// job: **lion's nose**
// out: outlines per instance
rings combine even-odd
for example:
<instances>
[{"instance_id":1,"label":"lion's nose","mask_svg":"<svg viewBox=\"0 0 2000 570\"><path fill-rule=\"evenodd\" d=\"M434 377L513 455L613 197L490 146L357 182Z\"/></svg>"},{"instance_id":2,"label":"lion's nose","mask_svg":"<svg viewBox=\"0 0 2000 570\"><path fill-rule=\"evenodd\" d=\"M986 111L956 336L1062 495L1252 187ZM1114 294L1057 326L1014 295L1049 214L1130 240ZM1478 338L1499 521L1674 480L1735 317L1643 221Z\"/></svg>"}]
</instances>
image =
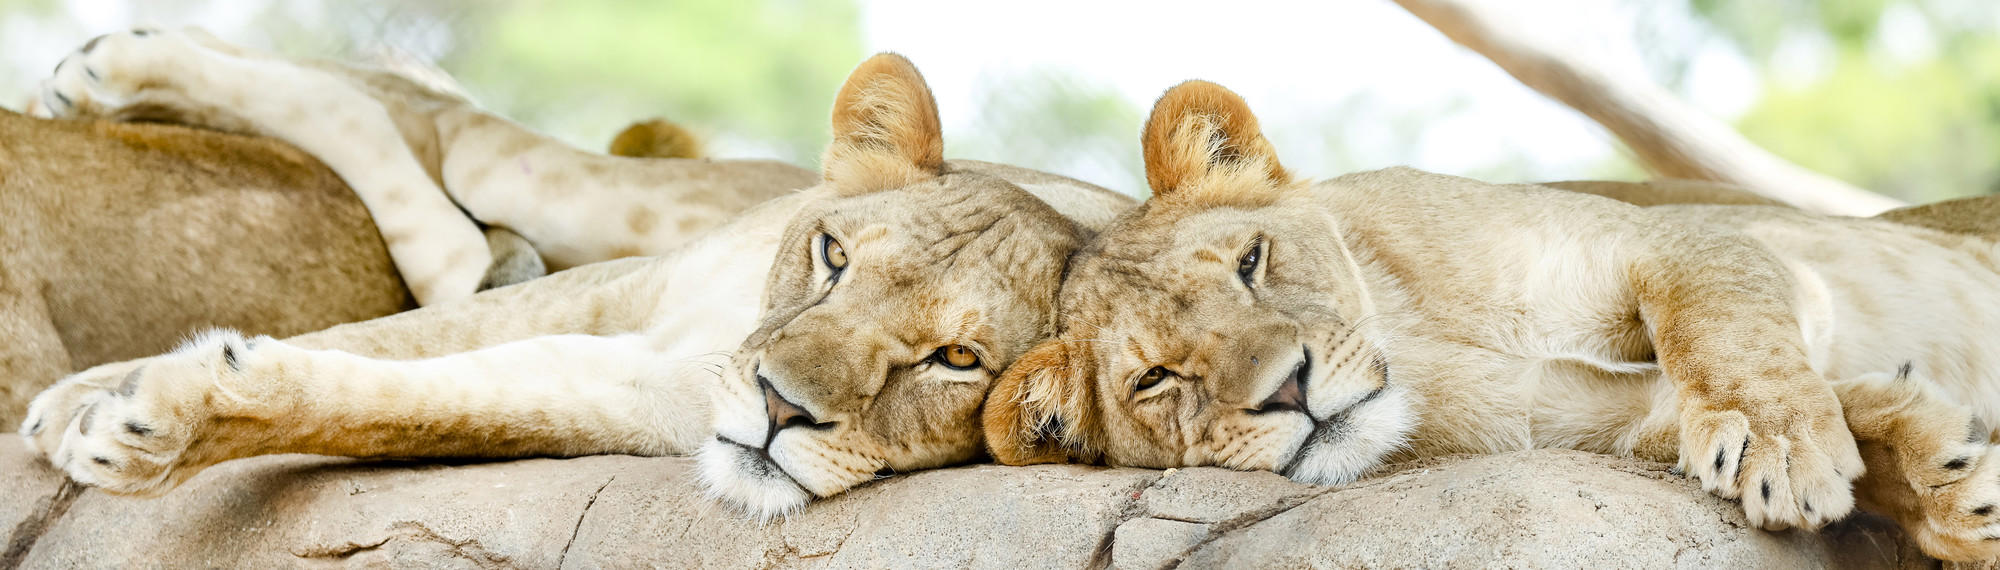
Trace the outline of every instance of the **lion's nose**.
<instances>
[{"instance_id":1,"label":"lion's nose","mask_svg":"<svg viewBox=\"0 0 2000 570\"><path fill-rule=\"evenodd\" d=\"M766 402L767 414L771 422L773 434L778 430L798 426L813 426L820 423L807 411L786 399L767 381L760 377L760 381Z\"/></svg>"},{"instance_id":2,"label":"lion's nose","mask_svg":"<svg viewBox=\"0 0 2000 570\"><path fill-rule=\"evenodd\" d=\"M1310 370L1310 353L1305 357L1270 396L1260 403L1256 409L1257 413L1265 413L1281 411L1296 411L1303 412L1305 408L1305 398L1303 384Z\"/></svg>"}]
</instances>

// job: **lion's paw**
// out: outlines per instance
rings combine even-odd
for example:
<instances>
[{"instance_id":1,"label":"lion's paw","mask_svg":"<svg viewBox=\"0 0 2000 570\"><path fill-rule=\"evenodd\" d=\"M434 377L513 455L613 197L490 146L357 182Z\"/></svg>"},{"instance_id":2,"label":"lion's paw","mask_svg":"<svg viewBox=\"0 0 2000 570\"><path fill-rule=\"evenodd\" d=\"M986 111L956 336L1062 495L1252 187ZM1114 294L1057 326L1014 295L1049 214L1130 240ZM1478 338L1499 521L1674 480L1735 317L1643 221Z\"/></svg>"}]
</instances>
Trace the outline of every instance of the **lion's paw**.
<instances>
[{"instance_id":1,"label":"lion's paw","mask_svg":"<svg viewBox=\"0 0 2000 570\"><path fill-rule=\"evenodd\" d=\"M1966 475L1956 481L1936 486L1916 489L1921 505L1922 522L1907 527L1926 553L1943 558L1962 560L2000 560L2000 448L1982 445L1983 449L1975 455L1939 459L1939 465L1961 466L1968 462L1975 463L1968 468L1959 467Z\"/></svg>"},{"instance_id":2,"label":"lion's paw","mask_svg":"<svg viewBox=\"0 0 2000 570\"><path fill-rule=\"evenodd\" d=\"M1701 481L1705 490L1725 498L1739 499L1751 524L1771 530L1794 528L1815 529L1847 515L1855 507L1851 481L1865 472L1860 456L1835 407L1829 422L1794 422L1786 429L1755 430L1749 417L1737 410L1702 410L1683 414L1680 456L1680 469ZM1831 425L1834 429L1802 429L1810 424Z\"/></svg>"},{"instance_id":3,"label":"lion's paw","mask_svg":"<svg viewBox=\"0 0 2000 570\"><path fill-rule=\"evenodd\" d=\"M134 103L143 92L176 90L187 81L202 77L195 57L201 52L200 41L191 33L151 29L135 29L94 38L60 62L52 76L42 82L40 107L45 114L58 118L107 116Z\"/></svg>"},{"instance_id":4,"label":"lion's paw","mask_svg":"<svg viewBox=\"0 0 2000 570\"><path fill-rule=\"evenodd\" d=\"M224 386L244 369L243 361L251 355L255 341L247 341L235 332L215 331L195 338L169 354L128 363L109 370L94 369L65 380L35 398L22 431L33 449L78 482L114 492L147 495L165 492L216 460L189 448L192 441L213 436L202 432L215 418L214 407L218 400L232 397ZM114 381L109 375L123 370Z\"/></svg>"},{"instance_id":5,"label":"lion's paw","mask_svg":"<svg viewBox=\"0 0 2000 570\"><path fill-rule=\"evenodd\" d=\"M70 424L72 418L86 406L84 400L98 396L114 387L135 368L141 364L138 360L100 365L66 377L37 395L30 403L19 431L24 436L28 450L34 454L45 455L60 443L64 427Z\"/></svg>"}]
</instances>

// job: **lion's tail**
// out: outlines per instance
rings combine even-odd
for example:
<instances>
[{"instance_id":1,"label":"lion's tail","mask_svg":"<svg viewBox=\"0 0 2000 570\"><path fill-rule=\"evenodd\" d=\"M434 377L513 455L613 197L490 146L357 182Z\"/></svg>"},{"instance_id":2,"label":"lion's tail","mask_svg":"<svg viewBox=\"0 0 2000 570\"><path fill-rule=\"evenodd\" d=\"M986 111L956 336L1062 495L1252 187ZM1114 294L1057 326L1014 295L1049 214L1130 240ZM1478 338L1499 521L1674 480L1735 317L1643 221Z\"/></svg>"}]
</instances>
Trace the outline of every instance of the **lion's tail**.
<instances>
[{"instance_id":1,"label":"lion's tail","mask_svg":"<svg viewBox=\"0 0 2000 570\"><path fill-rule=\"evenodd\" d=\"M701 141L684 128L666 119L652 119L632 124L614 138L609 147L609 153L616 156L662 158L702 158Z\"/></svg>"}]
</instances>

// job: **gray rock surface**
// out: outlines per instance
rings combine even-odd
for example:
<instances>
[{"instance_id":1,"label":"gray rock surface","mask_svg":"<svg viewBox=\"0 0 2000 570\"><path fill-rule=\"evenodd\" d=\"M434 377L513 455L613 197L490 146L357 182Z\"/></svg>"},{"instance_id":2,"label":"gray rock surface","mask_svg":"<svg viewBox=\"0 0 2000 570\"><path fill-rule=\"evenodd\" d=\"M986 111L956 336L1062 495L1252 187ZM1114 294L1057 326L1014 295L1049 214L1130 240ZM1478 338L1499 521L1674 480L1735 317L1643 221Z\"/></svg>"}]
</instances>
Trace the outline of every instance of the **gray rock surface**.
<instances>
[{"instance_id":1,"label":"gray rock surface","mask_svg":"<svg viewBox=\"0 0 2000 570\"><path fill-rule=\"evenodd\" d=\"M1858 516L1820 533L1771 533L1748 528L1737 506L1704 494L1660 465L1568 451L1540 451L1426 461L1344 487L1308 487L1274 475L1202 468L1159 471L1068 466L976 466L903 475L877 481L772 524L759 524L701 495L690 459L616 456L458 464L370 463L306 456L280 456L225 463L161 498L116 497L91 490L64 493L61 478L9 437L0 437L0 524L9 524L10 560L28 568L296 567L301 566L599 568L656 567L781 567L785 568L972 567L1534 567L1699 568L1934 567L1885 520Z\"/></svg>"}]
</instances>

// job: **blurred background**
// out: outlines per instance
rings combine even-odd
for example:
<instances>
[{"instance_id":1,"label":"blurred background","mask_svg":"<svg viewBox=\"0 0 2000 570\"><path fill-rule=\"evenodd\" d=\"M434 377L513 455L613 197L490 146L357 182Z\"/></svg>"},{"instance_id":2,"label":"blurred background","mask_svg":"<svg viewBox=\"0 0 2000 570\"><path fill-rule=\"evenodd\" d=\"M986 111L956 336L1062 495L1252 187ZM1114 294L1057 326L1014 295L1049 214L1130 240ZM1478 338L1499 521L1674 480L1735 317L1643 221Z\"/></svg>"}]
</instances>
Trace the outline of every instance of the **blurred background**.
<instances>
[{"instance_id":1,"label":"blurred background","mask_svg":"<svg viewBox=\"0 0 2000 570\"><path fill-rule=\"evenodd\" d=\"M456 76L482 105L581 147L600 150L630 120L668 117L704 135L712 156L777 158L816 168L832 95L850 68L868 53L892 49L913 58L932 84L945 122L947 156L998 161L1053 171L1144 195L1137 137L1144 114L1160 91L1186 78L1217 80L1248 98L1288 167L1314 177L1400 164L1497 181L1645 177L1615 140L1582 116L1540 96L1387 0L1306 3L1259 0L1090 2L1035 0L974 4L911 0L571 0L366 2L297 0L0 0L0 105L20 110L36 84L65 54L95 35L136 25L203 25L226 40L297 56L360 59L388 47L432 62ZM1632 66L1782 157L1865 188L1914 202L2000 191L2000 3L1989 0L1532 0L1507 5L1543 33L1579 35L1583 45Z\"/></svg>"}]
</instances>

